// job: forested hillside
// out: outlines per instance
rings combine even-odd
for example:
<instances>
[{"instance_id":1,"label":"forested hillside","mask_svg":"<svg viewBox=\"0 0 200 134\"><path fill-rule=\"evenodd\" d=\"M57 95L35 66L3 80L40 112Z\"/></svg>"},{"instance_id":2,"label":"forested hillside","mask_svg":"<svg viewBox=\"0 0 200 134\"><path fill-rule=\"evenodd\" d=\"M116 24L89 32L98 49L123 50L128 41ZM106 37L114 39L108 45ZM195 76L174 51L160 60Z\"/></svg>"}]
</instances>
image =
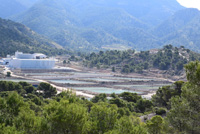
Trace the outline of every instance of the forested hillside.
<instances>
[{"instance_id":1,"label":"forested hillside","mask_svg":"<svg viewBox=\"0 0 200 134\"><path fill-rule=\"evenodd\" d=\"M14 54L14 52L18 50L24 52L34 53L35 52L40 52L49 55L53 55L66 53L67 51L62 49L62 47L56 43L45 38L39 35L33 31L29 28L19 23L15 23L15 22L9 20L5 20L0 18L0 56L5 56L8 54Z\"/></svg>"},{"instance_id":2,"label":"forested hillside","mask_svg":"<svg viewBox=\"0 0 200 134\"><path fill-rule=\"evenodd\" d=\"M200 34L199 30L200 26L200 11L196 9L188 8L190 9L186 9L179 11L176 13L171 17L165 21L153 30L154 35L160 37L164 44L173 44L186 46L186 47L196 51L199 51L200 47L199 40Z\"/></svg>"},{"instance_id":3,"label":"forested hillside","mask_svg":"<svg viewBox=\"0 0 200 134\"><path fill-rule=\"evenodd\" d=\"M178 75L182 73L184 65L190 62L191 61L200 60L200 54L194 52L181 46L182 47L174 47L171 45L167 45L160 49L155 49L147 51L135 52L135 50L120 51L114 50L105 52L101 51L98 53L92 53L89 55L85 56L84 61L83 59L83 64L88 67L97 67L98 69L103 68L111 68L116 71L118 71L124 73L131 73L135 72L139 73L143 73L144 70L148 70L154 68L162 70L166 70L168 74L174 75Z\"/></svg>"},{"instance_id":4,"label":"forested hillside","mask_svg":"<svg viewBox=\"0 0 200 134\"><path fill-rule=\"evenodd\" d=\"M118 49L123 48L125 49L132 48L139 50L147 50L153 48L157 48L161 46L166 43L166 40L160 37L154 32L152 32L152 29L158 29L154 27L156 27L170 17L176 12L184 8L175 0L155 0L149 1L145 0L141 1L131 0L106 0L67 0L69 1L62 0L41 0L25 12L17 16L10 18L24 24L31 28L35 31L39 33L48 37L59 44L65 47L69 47L76 50L87 51L94 51L104 49L110 49L114 48ZM183 45L179 43L173 42L174 45L178 46ZM194 43L194 46L198 46L198 44ZM176 30L173 32L177 32Z\"/></svg>"},{"instance_id":5,"label":"forested hillside","mask_svg":"<svg viewBox=\"0 0 200 134\"><path fill-rule=\"evenodd\" d=\"M47 83L40 83L37 89L30 84L25 82L16 83L12 82L0 81L0 133L5 134L86 134L95 134L99 133L106 134L171 134L179 133L190 134L198 134L200 130L200 119L199 108L200 104L199 97L199 74L200 62L192 62L185 66L188 82L178 81L170 86L164 86L157 91L152 100L146 100L134 93L125 92L119 95L111 94L109 100L105 94L100 94L91 99L91 101L84 98L78 97L70 91L62 92L57 94L56 89ZM157 114L148 120L147 115L149 113L154 113ZM142 123L139 117L143 119ZM163 119L160 115L164 116Z\"/></svg>"}]
</instances>

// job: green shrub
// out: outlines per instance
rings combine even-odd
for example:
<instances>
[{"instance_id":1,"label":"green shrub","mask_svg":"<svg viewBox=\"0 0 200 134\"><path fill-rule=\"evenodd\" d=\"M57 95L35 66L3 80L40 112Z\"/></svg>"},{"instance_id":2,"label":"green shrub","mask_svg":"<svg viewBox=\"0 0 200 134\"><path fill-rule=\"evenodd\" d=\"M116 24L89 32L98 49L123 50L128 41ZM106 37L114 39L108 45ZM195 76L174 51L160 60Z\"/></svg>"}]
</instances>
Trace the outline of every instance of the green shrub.
<instances>
[{"instance_id":1,"label":"green shrub","mask_svg":"<svg viewBox=\"0 0 200 134\"><path fill-rule=\"evenodd\" d=\"M166 109L164 108L159 108L157 109L156 110L156 115L161 115L166 114Z\"/></svg>"}]
</instances>

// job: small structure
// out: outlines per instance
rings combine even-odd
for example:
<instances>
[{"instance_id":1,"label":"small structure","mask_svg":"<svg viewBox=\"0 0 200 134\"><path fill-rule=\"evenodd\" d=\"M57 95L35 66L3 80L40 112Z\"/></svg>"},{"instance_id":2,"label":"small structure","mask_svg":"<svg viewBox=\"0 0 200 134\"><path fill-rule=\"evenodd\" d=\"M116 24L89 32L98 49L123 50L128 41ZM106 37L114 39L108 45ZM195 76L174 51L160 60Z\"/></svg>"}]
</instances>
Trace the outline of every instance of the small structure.
<instances>
[{"instance_id":1,"label":"small structure","mask_svg":"<svg viewBox=\"0 0 200 134\"><path fill-rule=\"evenodd\" d=\"M49 58L45 55L40 53L29 54L25 54L21 52L16 51L14 56L7 55L7 58L3 58L3 64L5 65L9 65L7 66L13 69L53 69L55 65L55 59L51 58Z\"/></svg>"}]
</instances>

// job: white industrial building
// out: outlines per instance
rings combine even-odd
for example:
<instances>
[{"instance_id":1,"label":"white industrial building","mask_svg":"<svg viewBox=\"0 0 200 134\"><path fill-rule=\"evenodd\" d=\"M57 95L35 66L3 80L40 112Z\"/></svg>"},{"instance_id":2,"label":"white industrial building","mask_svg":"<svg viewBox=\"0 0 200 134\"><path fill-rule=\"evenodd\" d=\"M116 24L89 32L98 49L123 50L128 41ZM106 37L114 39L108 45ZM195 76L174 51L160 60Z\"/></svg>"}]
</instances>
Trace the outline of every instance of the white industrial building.
<instances>
[{"instance_id":1,"label":"white industrial building","mask_svg":"<svg viewBox=\"0 0 200 134\"><path fill-rule=\"evenodd\" d=\"M7 56L8 57L3 59L4 64L9 66L10 68L15 69L53 69L55 65L55 59L51 58L49 58L45 55L40 53L29 54L25 54L21 52L16 51L14 56L7 55Z\"/></svg>"}]
</instances>

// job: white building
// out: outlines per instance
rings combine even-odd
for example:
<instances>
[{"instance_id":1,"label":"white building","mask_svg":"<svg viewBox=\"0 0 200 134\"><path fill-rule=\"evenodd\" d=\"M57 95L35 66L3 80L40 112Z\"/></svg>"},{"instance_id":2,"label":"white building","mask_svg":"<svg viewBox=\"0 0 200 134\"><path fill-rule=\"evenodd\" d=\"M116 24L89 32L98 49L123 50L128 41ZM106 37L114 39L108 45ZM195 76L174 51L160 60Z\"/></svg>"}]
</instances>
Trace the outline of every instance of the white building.
<instances>
[{"instance_id":1,"label":"white building","mask_svg":"<svg viewBox=\"0 0 200 134\"><path fill-rule=\"evenodd\" d=\"M21 52L16 51L14 56L12 56L8 55L7 58L5 58L3 59L4 63L5 64L9 66L10 68L17 69L53 69L55 65L55 59L53 59L47 58L47 56L43 54L39 53L31 54L24 54Z\"/></svg>"}]
</instances>

